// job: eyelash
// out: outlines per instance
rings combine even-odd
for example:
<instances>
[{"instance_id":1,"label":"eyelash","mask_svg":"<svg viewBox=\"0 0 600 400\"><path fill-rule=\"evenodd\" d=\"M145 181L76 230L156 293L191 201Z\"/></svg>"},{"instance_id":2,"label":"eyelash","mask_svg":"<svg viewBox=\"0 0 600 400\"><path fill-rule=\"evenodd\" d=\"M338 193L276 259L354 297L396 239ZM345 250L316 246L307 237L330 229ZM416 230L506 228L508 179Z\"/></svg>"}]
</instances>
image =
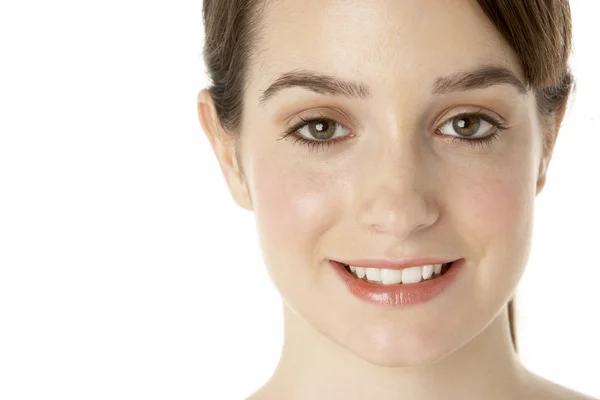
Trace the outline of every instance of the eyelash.
<instances>
[{"instance_id":1,"label":"eyelash","mask_svg":"<svg viewBox=\"0 0 600 400\"><path fill-rule=\"evenodd\" d=\"M476 112L466 112L460 113L446 120L441 126L445 126L449 121L466 117L477 117L491 124L493 128L493 132L485 137L473 139L469 139L442 134L444 136L453 143L459 143L464 144L465 142L472 147L484 148L490 145L499 138L500 132L509 128L500 121L495 118L481 112L481 110ZM301 121L290 128L281 135L281 139L288 138L301 145L308 147L309 151L325 150L336 144L339 141L345 140L348 136L337 139L313 140L306 139L297 133L301 128L312 123L326 121L341 125L337 120L322 115L318 115L310 118L304 118L300 117ZM438 127L435 132L439 131Z\"/></svg>"}]
</instances>

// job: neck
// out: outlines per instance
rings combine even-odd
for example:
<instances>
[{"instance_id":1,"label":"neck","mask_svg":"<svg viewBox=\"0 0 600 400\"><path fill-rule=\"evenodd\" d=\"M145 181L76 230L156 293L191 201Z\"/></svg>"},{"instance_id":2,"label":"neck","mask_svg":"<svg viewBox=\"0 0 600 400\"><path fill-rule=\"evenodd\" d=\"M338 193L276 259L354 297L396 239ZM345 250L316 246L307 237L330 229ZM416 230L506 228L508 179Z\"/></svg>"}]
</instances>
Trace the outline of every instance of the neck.
<instances>
[{"instance_id":1,"label":"neck","mask_svg":"<svg viewBox=\"0 0 600 400\"><path fill-rule=\"evenodd\" d=\"M506 307L489 325L472 340L453 353L434 364L415 367L398 367L394 368L378 366L361 359L317 331L286 307L284 311L285 327L285 339L280 361L271 379L257 394L262 398L285 398L291 400L336 398L353 399L375 398L385 400L454 398L463 400L489 398L491 394L500 398L517 398L525 371L514 352L510 334Z\"/></svg>"}]
</instances>

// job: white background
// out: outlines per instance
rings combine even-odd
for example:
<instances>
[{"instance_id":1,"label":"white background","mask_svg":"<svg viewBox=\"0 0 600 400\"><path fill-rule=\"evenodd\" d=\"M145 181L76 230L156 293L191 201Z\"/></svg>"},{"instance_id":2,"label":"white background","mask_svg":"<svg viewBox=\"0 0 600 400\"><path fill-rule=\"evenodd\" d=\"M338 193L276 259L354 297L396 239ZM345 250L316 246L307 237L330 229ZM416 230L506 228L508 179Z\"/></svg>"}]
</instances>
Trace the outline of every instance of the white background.
<instances>
[{"instance_id":1,"label":"white background","mask_svg":"<svg viewBox=\"0 0 600 400\"><path fill-rule=\"evenodd\" d=\"M252 214L236 207L228 193L216 161L196 118L196 92L206 85L202 60L201 1L13 1L0 4L0 399L241 399L263 383L277 362L282 340L280 301L261 263ZM600 63L596 57L600 36L599 1L572 0L575 42L574 70L579 88L559 138L545 188L537 200L535 233L529 267L518 290L518 326L520 351L526 366L551 380L600 397L600 328L597 308L600 304L599 204L600 136L597 114Z\"/></svg>"}]
</instances>

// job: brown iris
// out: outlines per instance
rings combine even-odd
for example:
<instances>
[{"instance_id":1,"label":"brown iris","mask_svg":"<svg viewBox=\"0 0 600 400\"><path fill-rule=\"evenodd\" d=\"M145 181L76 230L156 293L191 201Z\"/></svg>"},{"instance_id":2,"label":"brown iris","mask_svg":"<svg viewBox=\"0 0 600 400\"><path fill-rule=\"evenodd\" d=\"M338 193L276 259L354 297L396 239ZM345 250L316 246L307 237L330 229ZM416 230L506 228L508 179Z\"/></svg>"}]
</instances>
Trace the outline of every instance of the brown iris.
<instances>
[{"instance_id":1,"label":"brown iris","mask_svg":"<svg viewBox=\"0 0 600 400\"><path fill-rule=\"evenodd\" d=\"M463 136L471 136L477 132L479 128L480 124L480 118L476 116L465 116L463 117L455 118L453 122L453 127L456 132Z\"/></svg>"},{"instance_id":2,"label":"brown iris","mask_svg":"<svg viewBox=\"0 0 600 400\"><path fill-rule=\"evenodd\" d=\"M318 120L308 124L308 128L311 135L316 138L323 140L331 138L335 134L336 128L336 123L332 121L324 120Z\"/></svg>"}]
</instances>

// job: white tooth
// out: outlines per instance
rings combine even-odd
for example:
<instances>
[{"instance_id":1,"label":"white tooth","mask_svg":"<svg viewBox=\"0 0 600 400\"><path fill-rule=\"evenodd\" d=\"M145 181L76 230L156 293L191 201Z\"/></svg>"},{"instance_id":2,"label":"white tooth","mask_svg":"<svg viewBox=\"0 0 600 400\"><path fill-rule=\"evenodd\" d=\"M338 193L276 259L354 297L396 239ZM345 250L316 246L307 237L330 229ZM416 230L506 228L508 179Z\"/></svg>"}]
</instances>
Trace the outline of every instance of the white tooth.
<instances>
[{"instance_id":1,"label":"white tooth","mask_svg":"<svg viewBox=\"0 0 600 400\"><path fill-rule=\"evenodd\" d=\"M398 270L382 269L381 272L381 282L384 284L394 284L401 283L402 281L402 271Z\"/></svg>"},{"instance_id":2,"label":"white tooth","mask_svg":"<svg viewBox=\"0 0 600 400\"><path fill-rule=\"evenodd\" d=\"M427 265L422 267L422 276L424 280L428 279L432 276L434 268L434 266L432 265Z\"/></svg>"},{"instance_id":3,"label":"white tooth","mask_svg":"<svg viewBox=\"0 0 600 400\"><path fill-rule=\"evenodd\" d=\"M358 277L358 278L364 278L366 275L366 271L364 267L355 267L356 269L356 273Z\"/></svg>"},{"instance_id":4,"label":"white tooth","mask_svg":"<svg viewBox=\"0 0 600 400\"><path fill-rule=\"evenodd\" d=\"M402 274L402 283L417 283L421 281L422 273L422 268L418 266L416 267L412 267L403 269Z\"/></svg>"},{"instance_id":5,"label":"white tooth","mask_svg":"<svg viewBox=\"0 0 600 400\"><path fill-rule=\"evenodd\" d=\"M434 267L434 272L435 274L439 274L441 273L442 265L443 264L435 264Z\"/></svg>"},{"instance_id":6,"label":"white tooth","mask_svg":"<svg viewBox=\"0 0 600 400\"><path fill-rule=\"evenodd\" d=\"M368 280L375 281L381 281L381 270L376 268L366 268L366 275Z\"/></svg>"},{"instance_id":7,"label":"white tooth","mask_svg":"<svg viewBox=\"0 0 600 400\"><path fill-rule=\"evenodd\" d=\"M349 268L352 272L356 272L356 267L354 266L349 266Z\"/></svg>"}]
</instances>

